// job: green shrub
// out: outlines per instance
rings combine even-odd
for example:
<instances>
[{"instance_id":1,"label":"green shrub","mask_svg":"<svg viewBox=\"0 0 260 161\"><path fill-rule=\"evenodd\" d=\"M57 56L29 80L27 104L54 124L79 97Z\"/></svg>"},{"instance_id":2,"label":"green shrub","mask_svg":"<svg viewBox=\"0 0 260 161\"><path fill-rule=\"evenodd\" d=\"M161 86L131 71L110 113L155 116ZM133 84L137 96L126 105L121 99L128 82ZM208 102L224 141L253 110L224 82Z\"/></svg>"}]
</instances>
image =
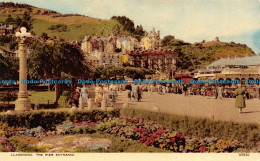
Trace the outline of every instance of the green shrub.
<instances>
[{"instance_id":1,"label":"green shrub","mask_svg":"<svg viewBox=\"0 0 260 161\"><path fill-rule=\"evenodd\" d=\"M75 121L73 120L86 121L90 120L94 121L97 120L101 120L108 117L118 117L119 115L119 110L107 111L108 112L104 111L92 110L94 111L78 111L74 113L67 112L61 111L63 112L49 112L41 111L27 112L16 114L9 115L5 114L0 115L0 122L9 124L7 125L11 127L13 127L11 126L18 127L35 128L39 126L41 126L46 130L53 130L56 125L60 124L65 121L68 120Z\"/></svg>"},{"instance_id":2,"label":"green shrub","mask_svg":"<svg viewBox=\"0 0 260 161\"><path fill-rule=\"evenodd\" d=\"M250 147L256 144L260 139L260 129L258 124L241 123L224 121L217 121L200 118L176 115L172 114L160 113L139 109L135 109L127 108L121 112L127 117L132 117L146 120L156 122L160 124L165 128L170 129L174 131L178 131L187 136L204 137L210 137L214 136L219 138L237 140L244 144L245 147Z\"/></svg>"}]
</instances>

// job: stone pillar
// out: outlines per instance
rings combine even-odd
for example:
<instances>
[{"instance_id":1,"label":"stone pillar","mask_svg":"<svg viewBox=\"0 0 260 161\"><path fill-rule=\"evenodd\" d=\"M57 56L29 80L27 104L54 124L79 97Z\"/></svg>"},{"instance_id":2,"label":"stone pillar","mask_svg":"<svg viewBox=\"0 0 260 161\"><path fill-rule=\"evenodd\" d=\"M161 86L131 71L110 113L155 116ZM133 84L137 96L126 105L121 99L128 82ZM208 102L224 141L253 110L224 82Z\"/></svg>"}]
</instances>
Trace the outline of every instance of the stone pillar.
<instances>
[{"instance_id":1,"label":"stone pillar","mask_svg":"<svg viewBox=\"0 0 260 161\"><path fill-rule=\"evenodd\" d=\"M23 85L22 80L27 80L27 51L25 51L26 47L25 46L25 38L22 38L20 42L19 43L18 53L19 59L19 89L18 98L15 103L15 111L21 111L19 112L27 111L31 110L31 104L29 98L28 99L27 85L25 82Z\"/></svg>"},{"instance_id":2,"label":"stone pillar","mask_svg":"<svg viewBox=\"0 0 260 161\"><path fill-rule=\"evenodd\" d=\"M81 95L80 94L79 101L79 110L83 110L84 108L83 99Z\"/></svg>"},{"instance_id":3,"label":"stone pillar","mask_svg":"<svg viewBox=\"0 0 260 161\"><path fill-rule=\"evenodd\" d=\"M87 101L88 105L87 109L90 110L92 109L93 99L94 98L89 98Z\"/></svg>"},{"instance_id":4,"label":"stone pillar","mask_svg":"<svg viewBox=\"0 0 260 161\"><path fill-rule=\"evenodd\" d=\"M105 99L104 98L101 102L101 110L102 110L106 111L107 109L107 104Z\"/></svg>"}]
</instances>

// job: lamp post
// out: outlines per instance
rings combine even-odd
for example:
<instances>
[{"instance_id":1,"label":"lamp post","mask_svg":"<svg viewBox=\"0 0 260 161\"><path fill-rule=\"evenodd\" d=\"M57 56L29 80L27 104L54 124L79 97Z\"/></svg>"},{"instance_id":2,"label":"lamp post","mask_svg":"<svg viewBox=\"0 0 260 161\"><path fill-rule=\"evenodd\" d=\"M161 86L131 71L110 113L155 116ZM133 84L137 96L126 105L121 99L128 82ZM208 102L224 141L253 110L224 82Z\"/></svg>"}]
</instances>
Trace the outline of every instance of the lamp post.
<instances>
[{"instance_id":1,"label":"lamp post","mask_svg":"<svg viewBox=\"0 0 260 161\"><path fill-rule=\"evenodd\" d=\"M25 42L27 37L31 37L31 34L27 32L25 31L27 31L25 27L23 27L19 30L22 32L16 32L16 37L20 38L19 43L18 51L19 63L19 89L18 98L15 103L15 111L22 112L31 110L31 104L29 98L28 99L27 85L26 83L22 83L22 80L27 80L27 51L25 51L26 49L26 42Z\"/></svg>"}]
</instances>

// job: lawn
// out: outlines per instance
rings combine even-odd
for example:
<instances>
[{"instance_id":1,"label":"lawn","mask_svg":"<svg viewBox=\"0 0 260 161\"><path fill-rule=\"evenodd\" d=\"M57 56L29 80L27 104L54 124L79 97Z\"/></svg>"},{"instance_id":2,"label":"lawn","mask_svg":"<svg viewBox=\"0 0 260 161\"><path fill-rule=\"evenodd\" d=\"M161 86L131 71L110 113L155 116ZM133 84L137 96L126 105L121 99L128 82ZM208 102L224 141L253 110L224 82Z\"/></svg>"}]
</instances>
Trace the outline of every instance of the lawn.
<instances>
[{"instance_id":1,"label":"lawn","mask_svg":"<svg viewBox=\"0 0 260 161\"><path fill-rule=\"evenodd\" d=\"M39 92L33 91L29 97L30 100L33 105L35 103L35 99L38 98L39 100L39 104L53 104L54 102L54 93L53 91L49 91Z\"/></svg>"},{"instance_id":2,"label":"lawn","mask_svg":"<svg viewBox=\"0 0 260 161\"><path fill-rule=\"evenodd\" d=\"M29 98L32 104L36 103L35 102L35 99L38 98L39 100L39 104L53 104L54 102L54 91L49 91L39 92L34 91L30 94ZM58 101L58 107L64 108L65 107L66 107L65 103L66 97L61 95L59 100Z\"/></svg>"}]
</instances>

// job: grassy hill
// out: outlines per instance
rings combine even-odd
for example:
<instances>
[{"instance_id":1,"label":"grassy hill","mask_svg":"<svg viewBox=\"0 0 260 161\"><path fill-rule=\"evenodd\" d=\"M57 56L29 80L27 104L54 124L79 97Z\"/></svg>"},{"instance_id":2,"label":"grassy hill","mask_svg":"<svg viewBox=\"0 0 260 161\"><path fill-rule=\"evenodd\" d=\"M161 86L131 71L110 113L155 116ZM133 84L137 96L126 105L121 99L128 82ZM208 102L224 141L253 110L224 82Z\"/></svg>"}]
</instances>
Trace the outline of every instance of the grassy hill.
<instances>
[{"instance_id":1,"label":"grassy hill","mask_svg":"<svg viewBox=\"0 0 260 161\"><path fill-rule=\"evenodd\" d=\"M8 3L0 3L0 21L4 22L9 13L15 19L17 15L21 17L25 12L29 13L34 18L32 31L38 36L39 36L44 32L48 34L48 36L52 37L56 36L62 38L66 40L76 40L81 41L85 35L91 36L89 35L107 35L112 32L115 28L119 28L123 34L129 35L129 33L123 30L123 28L121 24L115 20L103 20L86 16L80 15L71 14L63 15L57 12L49 10L38 8L28 5ZM62 30L56 26L60 26L66 28L66 30ZM51 27L57 29L50 29Z\"/></svg>"},{"instance_id":2,"label":"grassy hill","mask_svg":"<svg viewBox=\"0 0 260 161\"><path fill-rule=\"evenodd\" d=\"M176 39L172 36L166 36L162 41L163 48L167 49L171 49L176 51L179 53L178 62L178 70L183 71L181 70L186 70L191 71L200 68L204 67L209 64L218 59L223 58L232 57L230 58L239 57L250 56L254 56L255 54L251 48L244 44L242 44L231 42L230 43L218 41L211 41L192 44L184 42L184 41Z\"/></svg>"}]
</instances>

